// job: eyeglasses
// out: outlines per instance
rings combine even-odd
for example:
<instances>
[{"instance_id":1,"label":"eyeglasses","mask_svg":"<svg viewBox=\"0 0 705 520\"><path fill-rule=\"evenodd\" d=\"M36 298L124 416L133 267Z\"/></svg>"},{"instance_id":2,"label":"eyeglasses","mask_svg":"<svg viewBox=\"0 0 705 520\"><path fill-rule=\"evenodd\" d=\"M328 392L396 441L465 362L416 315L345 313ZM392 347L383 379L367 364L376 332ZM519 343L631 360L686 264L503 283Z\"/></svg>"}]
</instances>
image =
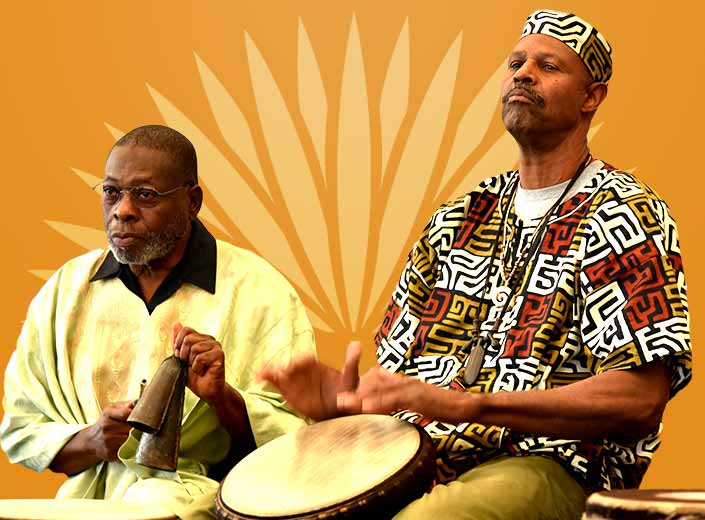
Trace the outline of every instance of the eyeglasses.
<instances>
[{"instance_id":1,"label":"eyeglasses","mask_svg":"<svg viewBox=\"0 0 705 520\"><path fill-rule=\"evenodd\" d=\"M141 207L152 207L159 203L161 198L176 192L181 189L195 186L194 182L188 182L172 189L162 192L149 188L141 186L136 186L122 187L102 182L91 188L101 196L102 204L111 206L120 201L124 193L129 193L132 202Z\"/></svg>"}]
</instances>

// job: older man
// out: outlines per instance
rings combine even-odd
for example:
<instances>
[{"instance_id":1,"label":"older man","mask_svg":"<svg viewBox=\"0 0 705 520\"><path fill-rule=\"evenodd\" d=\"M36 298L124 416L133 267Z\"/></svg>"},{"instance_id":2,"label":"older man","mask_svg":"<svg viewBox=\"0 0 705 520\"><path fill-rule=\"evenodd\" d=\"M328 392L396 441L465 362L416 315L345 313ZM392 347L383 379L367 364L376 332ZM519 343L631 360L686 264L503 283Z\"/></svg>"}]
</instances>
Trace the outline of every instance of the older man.
<instances>
[{"instance_id":1,"label":"older man","mask_svg":"<svg viewBox=\"0 0 705 520\"><path fill-rule=\"evenodd\" d=\"M6 370L2 446L11 460L38 471L48 468L69 475L57 497L72 497L141 500L159 504L182 515L199 496L205 506L211 506L217 483L208 477L210 469L228 456L238 458L273 437L304 424L285 407L278 393L255 382L254 373L273 357L314 353L312 331L298 297L283 277L256 255L214 239L197 218L202 202L194 147L184 136L165 126L144 126L131 131L115 143L107 159L105 179L96 189L100 194L109 249L93 251L69 261L54 274L32 302L15 351ZM139 393L140 380L151 378L161 360L174 353L189 364L178 468L177 473L159 472L135 463L137 441L126 420Z\"/></svg>"},{"instance_id":2,"label":"older man","mask_svg":"<svg viewBox=\"0 0 705 520\"><path fill-rule=\"evenodd\" d=\"M376 339L379 365L356 381L359 346L351 346L342 374L307 358L260 374L278 385L291 404L317 419L353 412L393 413L401 419L421 424L437 443L439 485L401 512L399 518L530 519L578 519L586 494L595 490L638 486L659 442L660 421L667 400L689 383L691 359L685 284L675 226L665 203L638 179L591 156L586 139L592 117L605 98L612 69L610 45L598 31L578 16L542 10L531 14L509 59L502 87L502 120L519 145L519 170L487 179L475 191L437 210L410 255ZM312 383L321 391L310 393Z\"/></svg>"}]
</instances>

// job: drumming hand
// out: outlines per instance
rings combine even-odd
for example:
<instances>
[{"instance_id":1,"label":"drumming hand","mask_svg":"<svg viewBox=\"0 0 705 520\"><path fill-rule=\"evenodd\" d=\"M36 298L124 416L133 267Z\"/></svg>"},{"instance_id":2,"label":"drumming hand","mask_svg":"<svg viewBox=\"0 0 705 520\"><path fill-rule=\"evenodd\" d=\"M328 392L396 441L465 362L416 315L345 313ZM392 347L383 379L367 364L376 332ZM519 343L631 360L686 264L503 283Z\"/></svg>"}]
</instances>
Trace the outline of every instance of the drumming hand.
<instances>
[{"instance_id":1,"label":"drumming hand","mask_svg":"<svg viewBox=\"0 0 705 520\"><path fill-rule=\"evenodd\" d=\"M224 353L219 342L212 337L198 332L177 322L173 328L174 356L180 358L188 364L187 386L200 398L212 405L225 397L225 382Z\"/></svg>"},{"instance_id":2,"label":"drumming hand","mask_svg":"<svg viewBox=\"0 0 705 520\"><path fill-rule=\"evenodd\" d=\"M358 371L361 350L359 342L353 342L348 346L342 372L325 365L311 356L300 357L293 360L287 365L282 367L266 367L257 375L259 379L269 381L278 388L282 395L291 406L303 414L315 420L322 420L334 417L341 414L336 402L338 393L354 391L357 386L359 378Z\"/></svg>"},{"instance_id":3,"label":"drumming hand","mask_svg":"<svg viewBox=\"0 0 705 520\"><path fill-rule=\"evenodd\" d=\"M413 378L393 373L379 366L375 366L362 376L356 392L343 392L338 395L337 404L339 408L350 413L362 413L387 414L402 409L408 409L421 414L427 418L453 422L462 422L471 418L458 416L454 400L464 395L428 384Z\"/></svg>"}]
</instances>

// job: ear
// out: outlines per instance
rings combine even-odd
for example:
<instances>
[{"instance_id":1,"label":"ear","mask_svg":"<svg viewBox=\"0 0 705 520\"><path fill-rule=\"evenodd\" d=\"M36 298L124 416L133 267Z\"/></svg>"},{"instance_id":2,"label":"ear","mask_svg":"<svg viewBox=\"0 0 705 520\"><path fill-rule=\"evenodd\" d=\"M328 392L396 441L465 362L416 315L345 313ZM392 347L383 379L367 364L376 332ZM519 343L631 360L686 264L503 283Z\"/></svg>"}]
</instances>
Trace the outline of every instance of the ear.
<instances>
[{"instance_id":1,"label":"ear","mask_svg":"<svg viewBox=\"0 0 705 520\"><path fill-rule=\"evenodd\" d=\"M201 208L203 199L203 191L199 185L196 185L189 188L188 187L189 206L189 214L194 221Z\"/></svg>"},{"instance_id":2,"label":"ear","mask_svg":"<svg viewBox=\"0 0 705 520\"><path fill-rule=\"evenodd\" d=\"M594 82L587 86L586 91L586 96L581 109L583 113L594 113L606 97L607 96L608 88L605 83Z\"/></svg>"}]
</instances>

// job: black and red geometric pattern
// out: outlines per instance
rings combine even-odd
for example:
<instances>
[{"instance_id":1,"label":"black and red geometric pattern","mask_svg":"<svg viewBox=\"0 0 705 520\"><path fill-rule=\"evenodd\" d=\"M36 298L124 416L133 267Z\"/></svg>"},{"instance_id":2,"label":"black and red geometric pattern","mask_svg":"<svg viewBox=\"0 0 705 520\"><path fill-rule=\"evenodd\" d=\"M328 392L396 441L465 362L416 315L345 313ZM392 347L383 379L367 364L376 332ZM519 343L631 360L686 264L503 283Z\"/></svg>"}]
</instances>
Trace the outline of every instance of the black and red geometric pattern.
<instances>
[{"instance_id":1,"label":"black and red geometric pattern","mask_svg":"<svg viewBox=\"0 0 705 520\"><path fill-rule=\"evenodd\" d=\"M491 392L557 388L606 371L631 368L660 359L671 371L671 396L683 388L691 378L691 357L686 289L676 228L665 202L632 175L598 161L587 184L560 205L550 222L511 305L503 315L490 296L500 280L499 255L492 253L501 236L502 212L510 207L507 188L517 179L514 171L484 181L475 191L438 209L413 248L376 337L378 361L384 368L405 373L430 383L458 391ZM496 426L467 423L451 425L425 419L410 411L400 411L399 417L422 424L437 443L439 481L449 481L477 464L500 454L542 454L559 460L589 489L607 489L638 486L659 442L658 430L635 443L606 438L588 442L529 435ZM497 345L485 352L484 364L476 381L468 388L463 381L464 346L471 340L473 319L482 320L481 329L487 331L495 317L500 319ZM531 221L522 225L524 242L533 230Z\"/></svg>"}]
</instances>

